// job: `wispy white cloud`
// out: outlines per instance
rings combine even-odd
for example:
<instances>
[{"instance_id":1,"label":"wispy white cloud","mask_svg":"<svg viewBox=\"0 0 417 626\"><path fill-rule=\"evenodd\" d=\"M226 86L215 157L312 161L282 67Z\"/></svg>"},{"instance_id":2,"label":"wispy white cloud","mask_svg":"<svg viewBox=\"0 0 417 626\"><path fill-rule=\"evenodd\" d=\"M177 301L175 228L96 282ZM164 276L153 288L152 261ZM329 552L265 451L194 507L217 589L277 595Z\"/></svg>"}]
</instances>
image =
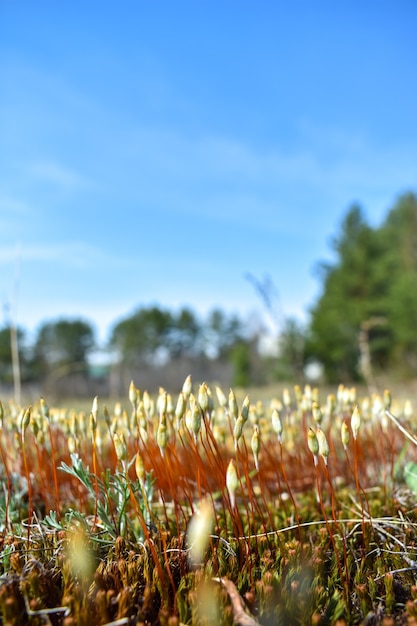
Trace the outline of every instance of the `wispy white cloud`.
<instances>
[{"instance_id":1,"label":"wispy white cloud","mask_svg":"<svg viewBox=\"0 0 417 626\"><path fill-rule=\"evenodd\" d=\"M54 160L40 160L29 163L27 167L29 175L34 178L34 179L43 183L55 185L70 190L76 190L90 185L90 181L84 176L78 172Z\"/></svg>"},{"instance_id":2,"label":"wispy white cloud","mask_svg":"<svg viewBox=\"0 0 417 626\"><path fill-rule=\"evenodd\" d=\"M2 255L16 257L16 247L18 246L23 225L27 224L32 215L33 209L31 205L10 195L0 193L0 264Z\"/></svg>"},{"instance_id":3,"label":"wispy white cloud","mask_svg":"<svg viewBox=\"0 0 417 626\"><path fill-rule=\"evenodd\" d=\"M358 199L366 204L391 203L393 190L400 190L416 185L417 158L410 146L379 145L362 131L349 132L342 127L320 126L308 120L301 120L290 144L280 143L278 131L271 134L276 138L261 146L244 132L222 136L208 127L199 134L168 120L167 125L141 126L132 122L134 115L123 119L120 110L107 109L104 101L55 74L35 71L27 76L20 67L20 71L35 84L40 80L43 94L36 111L36 125L29 124L30 128L41 126L43 136L50 126L50 107L43 106L58 99L60 105L53 108L76 116L78 134L88 133L89 141L84 152L74 157L71 143L67 146L67 135L60 130L67 127L59 115L55 120L55 150L62 149L65 157L47 157L27 162L26 183L41 183L68 192L82 194L88 191L105 190L111 198L132 200L138 206L147 206L180 215L200 215L227 224L235 222L237 215L242 223L254 226L285 234L293 233L299 219L320 210L337 216L349 203ZM31 123L29 108L25 105L25 115ZM17 101L27 103L19 92ZM10 140L11 147L15 141L15 130ZM26 81L14 81L24 85Z\"/></svg>"},{"instance_id":4,"label":"wispy white cloud","mask_svg":"<svg viewBox=\"0 0 417 626\"><path fill-rule=\"evenodd\" d=\"M256 149L243 142L212 138L201 142L199 152L201 156L200 162L205 164L209 172L231 176L235 175L241 177L240 181L243 186L253 181L263 184L280 186L296 182L301 186L312 185L325 188L329 183L333 184L368 185L372 187L388 183L392 185L408 178L411 184L417 182L416 170L417 158L415 151L407 146L394 146L386 147L375 144L372 140L361 135L349 136L340 128L322 132L303 137L290 148L283 149L278 145L268 149Z\"/></svg>"},{"instance_id":5,"label":"wispy white cloud","mask_svg":"<svg viewBox=\"0 0 417 626\"><path fill-rule=\"evenodd\" d=\"M28 203L10 195L0 193L0 230L4 236L7 232L7 231L31 214L32 208Z\"/></svg>"},{"instance_id":6,"label":"wispy white cloud","mask_svg":"<svg viewBox=\"0 0 417 626\"><path fill-rule=\"evenodd\" d=\"M341 129L310 130L298 138L291 148L276 145L260 148L245 140L209 135L192 138L188 136L149 129L132 131L130 140L120 142L118 153L124 165L124 189L140 198L148 198L154 206L161 205L174 212L191 214L198 210L199 214L226 222L235 221L237 216L247 223L252 222L255 215L259 224L283 233L292 228L297 217L312 215L315 211L313 203L320 195L321 205L316 208L322 213L331 210L335 217L350 203L359 199L365 204L378 201L392 202L393 191L417 185L417 158L407 146L382 146L360 133L350 136ZM127 182L136 175L139 185L128 186Z\"/></svg>"},{"instance_id":7,"label":"wispy white cloud","mask_svg":"<svg viewBox=\"0 0 417 626\"><path fill-rule=\"evenodd\" d=\"M197 152L200 157L200 163L205 165L208 172L222 178L236 180L236 176L242 186L253 183L266 184L277 184L281 181L289 181L300 180L300 174L307 181L314 174L318 164L313 154L303 148L295 149L291 151L282 149L278 146L261 150L251 146L248 142L213 136L201 139L197 147Z\"/></svg>"},{"instance_id":8,"label":"wispy white cloud","mask_svg":"<svg viewBox=\"0 0 417 626\"><path fill-rule=\"evenodd\" d=\"M46 242L35 244L3 245L0 249L0 264L5 265L18 261L43 263L59 265L81 269L92 267L101 267L106 263L118 263L123 264L123 259L113 257L106 251L81 241L67 241L56 243Z\"/></svg>"}]
</instances>

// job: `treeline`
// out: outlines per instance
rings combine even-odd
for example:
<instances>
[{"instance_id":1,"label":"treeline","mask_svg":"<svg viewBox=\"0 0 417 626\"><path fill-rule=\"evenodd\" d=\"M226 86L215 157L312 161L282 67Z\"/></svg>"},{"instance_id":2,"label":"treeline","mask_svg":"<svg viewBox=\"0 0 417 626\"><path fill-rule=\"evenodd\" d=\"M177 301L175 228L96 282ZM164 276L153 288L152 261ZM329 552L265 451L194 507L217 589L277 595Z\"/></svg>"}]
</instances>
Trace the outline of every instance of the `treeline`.
<instances>
[{"instance_id":1,"label":"treeline","mask_svg":"<svg viewBox=\"0 0 417 626\"><path fill-rule=\"evenodd\" d=\"M417 375L417 197L410 193L402 196L388 213L383 223L378 228L372 228L367 222L363 212L359 206L353 206L345 216L339 234L332 242L335 258L334 264L320 264L319 277L323 285L322 294L311 310L311 316L306 338L304 360L317 359L322 364L327 380L332 381L364 379L371 384L373 376L382 372L390 373L402 378Z\"/></svg>"},{"instance_id":2,"label":"treeline","mask_svg":"<svg viewBox=\"0 0 417 626\"><path fill-rule=\"evenodd\" d=\"M39 385L50 393L88 395L99 386L102 395L123 393L132 378L148 379L151 388L158 384L178 386L191 371L198 371L198 378L222 381L239 386L246 386L252 382L264 383L263 365L257 349L258 331L248 330L248 324L236 315L229 314L218 308L214 309L202 320L191 308L183 307L176 313L158 306L141 307L118 322L112 327L107 345L101 349L101 357L97 364L97 345L93 323L80 319L61 319L44 322L39 328L33 341L28 343L24 329L17 328L20 373L22 383L28 385ZM14 381L10 326L6 325L0 331L0 384L12 386Z\"/></svg>"},{"instance_id":3,"label":"treeline","mask_svg":"<svg viewBox=\"0 0 417 626\"><path fill-rule=\"evenodd\" d=\"M48 321L41 325L34 340L28 344L24 329L17 329L21 378L25 384L36 384L56 390L61 384L65 391L80 393L80 385L86 385L85 392L91 394L92 381L102 385L101 394L123 394L131 378L153 381L158 380L158 384L177 385L192 371L197 378L241 386L264 383L279 379L302 381L306 372L322 370L322 379L331 382L364 380L369 386L382 371L402 378L417 375L417 197L411 193L402 196L388 213L383 223L377 227L370 226L360 206L355 205L349 209L333 242L334 262L318 265L318 275L323 291L311 308L308 322L304 327L294 319L286 319L280 329L276 354L272 356L259 350L262 327L248 326L247 321L216 308L202 320L187 306L176 312L157 306L142 307L113 325L107 347L108 366L93 370L90 358L96 347L94 325L82 319ZM0 332L0 383L13 385L10 327L6 325Z\"/></svg>"}]
</instances>

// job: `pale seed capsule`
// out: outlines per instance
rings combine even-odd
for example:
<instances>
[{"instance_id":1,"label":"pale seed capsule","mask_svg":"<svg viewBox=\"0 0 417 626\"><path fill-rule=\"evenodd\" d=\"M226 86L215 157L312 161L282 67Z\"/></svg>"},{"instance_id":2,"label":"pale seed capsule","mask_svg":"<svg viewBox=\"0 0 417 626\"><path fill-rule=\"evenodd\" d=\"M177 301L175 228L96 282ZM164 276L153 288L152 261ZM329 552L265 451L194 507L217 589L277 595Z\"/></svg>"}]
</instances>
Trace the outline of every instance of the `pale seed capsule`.
<instances>
[{"instance_id":1,"label":"pale seed capsule","mask_svg":"<svg viewBox=\"0 0 417 626\"><path fill-rule=\"evenodd\" d=\"M44 421L40 413L38 412L31 412L29 425L33 433L36 435L39 430L42 429ZM66 419L62 421L62 425L61 427L65 434L68 434L68 420Z\"/></svg>"},{"instance_id":2,"label":"pale seed capsule","mask_svg":"<svg viewBox=\"0 0 417 626\"><path fill-rule=\"evenodd\" d=\"M173 402L171 394L167 393L167 401L166 410L168 414L172 416L174 412L173 403Z\"/></svg>"},{"instance_id":3,"label":"pale seed capsule","mask_svg":"<svg viewBox=\"0 0 417 626\"><path fill-rule=\"evenodd\" d=\"M100 427L98 425L96 433L96 440L95 442L97 450L101 453L103 444L103 440Z\"/></svg>"},{"instance_id":4,"label":"pale seed capsule","mask_svg":"<svg viewBox=\"0 0 417 626\"><path fill-rule=\"evenodd\" d=\"M43 397L41 397L40 400L40 407L41 413L43 417L49 420L49 408L45 401Z\"/></svg>"},{"instance_id":5,"label":"pale seed capsule","mask_svg":"<svg viewBox=\"0 0 417 626\"><path fill-rule=\"evenodd\" d=\"M165 448L167 447L168 441L168 435L166 423L163 422L165 421L160 421L158 428L157 435L157 443L161 453L161 456L164 457Z\"/></svg>"},{"instance_id":6,"label":"pale seed capsule","mask_svg":"<svg viewBox=\"0 0 417 626\"><path fill-rule=\"evenodd\" d=\"M78 420L77 415L75 412L71 412L69 416L69 428L70 434L71 434L75 437L77 436L78 432ZM46 421L47 420L44 420L44 425Z\"/></svg>"},{"instance_id":7,"label":"pale seed capsule","mask_svg":"<svg viewBox=\"0 0 417 626\"><path fill-rule=\"evenodd\" d=\"M351 418L351 427L353 436L356 441L358 433L360 427L361 419L359 408L357 404L353 410Z\"/></svg>"},{"instance_id":8,"label":"pale seed capsule","mask_svg":"<svg viewBox=\"0 0 417 626\"><path fill-rule=\"evenodd\" d=\"M275 397L271 399L270 404L270 409L272 412L275 408L277 411L281 411L283 407L281 400Z\"/></svg>"},{"instance_id":9,"label":"pale seed capsule","mask_svg":"<svg viewBox=\"0 0 417 626\"><path fill-rule=\"evenodd\" d=\"M240 414L237 420L236 420L233 433L234 437L235 450L237 450L238 444L238 442L242 434L243 430L244 422L243 418Z\"/></svg>"},{"instance_id":10,"label":"pale seed capsule","mask_svg":"<svg viewBox=\"0 0 417 626\"><path fill-rule=\"evenodd\" d=\"M128 416L127 421L127 427L129 432L134 432L134 431L137 427L137 414L136 409L133 409L131 413L130 418Z\"/></svg>"},{"instance_id":11,"label":"pale seed capsule","mask_svg":"<svg viewBox=\"0 0 417 626\"><path fill-rule=\"evenodd\" d=\"M39 423L40 428L44 434L45 436L48 432L49 428L49 424L48 420L40 416Z\"/></svg>"},{"instance_id":12,"label":"pale seed capsule","mask_svg":"<svg viewBox=\"0 0 417 626\"><path fill-rule=\"evenodd\" d=\"M146 413L149 418L152 418L154 414L154 403L150 396L150 394L145 390L143 393L142 399L143 403L143 407Z\"/></svg>"},{"instance_id":13,"label":"pale seed capsule","mask_svg":"<svg viewBox=\"0 0 417 626\"><path fill-rule=\"evenodd\" d=\"M36 436L38 442L42 447L45 443L45 434L43 430L39 430Z\"/></svg>"},{"instance_id":14,"label":"pale seed capsule","mask_svg":"<svg viewBox=\"0 0 417 626\"><path fill-rule=\"evenodd\" d=\"M98 404L98 396L95 396L93 400L92 408L91 409L91 413L97 424L97 422L99 409Z\"/></svg>"},{"instance_id":15,"label":"pale seed capsule","mask_svg":"<svg viewBox=\"0 0 417 626\"><path fill-rule=\"evenodd\" d=\"M139 428L144 428L142 429L147 430L148 426L148 422L143 404L141 401L138 408L136 413L136 417Z\"/></svg>"},{"instance_id":16,"label":"pale seed capsule","mask_svg":"<svg viewBox=\"0 0 417 626\"><path fill-rule=\"evenodd\" d=\"M264 417L265 411L263 402L260 400L258 400L256 404L256 412L259 419L261 419Z\"/></svg>"},{"instance_id":17,"label":"pale seed capsule","mask_svg":"<svg viewBox=\"0 0 417 626\"><path fill-rule=\"evenodd\" d=\"M308 445L309 449L313 456L314 460L314 464L317 465L318 461L319 449L319 445L317 437L313 429L310 426L308 433Z\"/></svg>"},{"instance_id":18,"label":"pale seed capsule","mask_svg":"<svg viewBox=\"0 0 417 626\"><path fill-rule=\"evenodd\" d=\"M193 433L195 441L197 441L197 437L201 429L201 411L196 399L192 392L189 397L189 404L190 408L187 412L186 419L186 423L187 427L191 433Z\"/></svg>"},{"instance_id":19,"label":"pale seed capsule","mask_svg":"<svg viewBox=\"0 0 417 626\"><path fill-rule=\"evenodd\" d=\"M227 399L224 393L220 387L216 386L215 389L218 401L221 407L226 408L227 404Z\"/></svg>"},{"instance_id":20,"label":"pale seed capsule","mask_svg":"<svg viewBox=\"0 0 417 626\"><path fill-rule=\"evenodd\" d=\"M271 415L272 427L274 431L277 435L279 443L283 442L282 441L282 436L283 428L279 413L277 409L274 409Z\"/></svg>"},{"instance_id":21,"label":"pale seed capsule","mask_svg":"<svg viewBox=\"0 0 417 626\"><path fill-rule=\"evenodd\" d=\"M230 388L229 395L228 404L229 412L230 416L236 421L238 418L239 410L236 399L234 391Z\"/></svg>"},{"instance_id":22,"label":"pale seed capsule","mask_svg":"<svg viewBox=\"0 0 417 626\"><path fill-rule=\"evenodd\" d=\"M125 409L122 413L121 419L119 421L120 425L128 429L129 431L130 426L130 422L128 414L126 410Z\"/></svg>"},{"instance_id":23,"label":"pale seed capsule","mask_svg":"<svg viewBox=\"0 0 417 626\"><path fill-rule=\"evenodd\" d=\"M319 391L317 387L316 387L312 389L311 398L312 398L312 402L314 402L318 404L320 404L319 393Z\"/></svg>"},{"instance_id":24,"label":"pale seed capsule","mask_svg":"<svg viewBox=\"0 0 417 626\"><path fill-rule=\"evenodd\" d=\"M183 384L182 391L185 395L187 399L188 397L192 391L192 379L191 375L188 375Z\"/></svg>"},{"instance_id":25,"label":"pale seed capsule","mask_svg":"<svg viewBox=\"0 0 417 626\"><path fill-rule=\"evenodd\" d=\"M109 429L111 438L112 437L113 437L117 430L118 426L118 419L115 415L112 420Z\"/></svg>"},{"instance_id":26,"label":"pale seed capsule","mask_svg":"<svg viewBox=\"0 0 417 626\"><path fill-rule=\"evenodd\" d=\"M188 431L192 432L193 420L193 412L190 407L186 410L185 417L185 424Z\"/></svg>"},{"instance_id":27,"label":"pale seed capsule","mask_svg":"<svg viewBox=\"0 0 417 626\"><path fill-rule=\"evenodd\" d=\"M178 429L179 427L181 422L184 417L186 409L186 398L184 392L180 392L179 396L178 397L177 403L175 411L176 423Z\"/></svg>"},{"instance_id":28,"label":"pale seed capsule","mask_svg":"<svg viewBox=\"0 0 417 626\"><path fill-rule=\"evenodd\" d=\"M190 546L189 555L189 559L193 567L198 567L202 562L206 551L209 546L210 540L210 536L214 523L214 514L212 505L207 499L201 502L200 510L196 511L190 521L187 530L187 542Z\"/></svg>"},{"instance_id":29,"label":"pale seed capsule","mask_svg":"<svg viewBox=\"0 0 417 626\"><path fill-rule=\"evenodd\" d=\"M208 411L210 414L211 415L215 409L214 402L211 390L208 386L207 390L208 394Z\"/></svg>"},{"instance_id":30,"label":"pale seed capsule","mask_svg":"<svg viewBox=\"0 0 417 626\"><path fill-rule=\"evenodd\" d=\"M294 392L297 404L297 407L299 407L301 403L303 394L302 393L301 387L299 385L295 385L294 388Z\"/></svg>"},{"instance_id":31,"label":"pale seed capsule","mask_svg":"<svg viewBox=\"0 0 417 626\"><path fill-rule=\"evenodd\" d=\"M323 414L321 409L319 405L316 401L312 401L312 416L315 423L320 426L321 423L323 418Z\"/></svg>"},{"instance_id":32,"label":"pale seed capsule","mask_svg":"<svg viewBox=\"0 0 417 626\"><path fill-rule=\"evenodd\" d=\"M38 434L40 430L40 422L38 418L42 419L39 413L37 416L33 415L31 416L30 421L30 427L35 437L37 437ZM67 435L69 435L69 428L67 428L66 436Z\"/></svg>"},{"instance_id":33,"label":"pale seed capsule","mask_svg":"<svg viewBox=\"0 0 417 626\"><path fill-rule=\"evenodd\" d=\"M336 410L336 396L333 394L329 394L327 397L326 409L329 416L333 417Z\"/></svg>"},{"instance_id":34,"label":"pale seed capsule","mask_svg":"<svg viewBox=\"0 0 417 626\"><path fill-rule=\"evenodd\" d=\"M249 395L246 395L243 401L240 413L244 421L245 423L249 417L250 401Z\"/></svg>"},{"instance_id":35,"label":"pale seed capsule","mask_svg":"<svg viewBox=\"0 0 417 626\"><path fill-rule=\"evenodd\" d=\"M311 405L312 397L312 393L311 386L308 384L306 384L304 388L304 394L305 398L310 402Z\"/></svg>"},{"instance_id":36,"label":"pale seed capsule","mask_svg":"<svg viewBox=\"0 0 417 626\"><path fill-rule=\"evenodd\" d=\"M251 405L249 411L249 419L252 425L258 424L259 422L259 417L255 405Z\"/></svg>"},{"instance_id":37,"label":"pale seed capsule","mask_svg":"<svg viewBox=\"0 0 417 626\"><path fill-rule=\"evenodd\" d=\"M235 508L236 500L236 492L238 488L239 482L236 469L232 458L232 460L229 463L226 474L226 485L230 500L232 508Z\"/></svg>"},{"instance_id":38,"label":"pale seed capsule","mask_svg":"<svg viewBox=\"0 0 417 626\"><path fill-rule=\"evenodd\" d=\"M290 408L291 404L291 399L289 391L286 387L283 391L283 403L287 410Z\"/></svg>"},{"instance_id":39,"label":"pale seed capsule","mask_svg":"<svg viewBox=\"0 0 417 626\"><path fill-rule=\"evenodd\" d=\"M189 398L188 396L188 401L190 409L193 411L197 404L197 401L193 393L190 393Z\"/></svg>"},{"instance_id":40,"label":"pale seed capsule","mask_svg":"<svg viewBox=\"0 0 417 626\"><path fill-rule=\"evenodd\" d=\"M89 421L90 429L92 436L93 440L95 439L97 427L97 420L96 415L92 412L90 412Z\"/></svg>"},{"instance_id":41,"label":"pale seed capsule","mask_svg":"<svg viewBox=\"0 0 417 626\"><path fill-rule=\"evenodd\" d=\"M339 383L336 396L337 400L337 404L339 408L342 408L343 406L344 389L344 385Z\"/></svg>"},{"instance_id":42,"label":"pale seed capsule","mask_svg":"<svg viewBox=\"0 0 417 626\"><path fill-rule=\"evenodd\" d=\"M341 427L341 438L343 446L346 452L350 441L350 437L349 428L346 422L347 421L343 421Z\"/></svg>"},{"instance_id":43,"label":"pale seed capsule","mask_svg":"<svg viewBox=\"0 0 417 626\"><path fill-rule=\"evenodd\" d=\"M194 439L197 444L197 442L198 436L201 430L202 420L202 416L201 411L198 405L196 404L195 403L194 409L191 410L191 430L194 436Z\"/></svg>"},{"instance_id":44,"label":"pale seed capsule","mask_svg":"<svg viewBox=\"0 0 417 626\"><path fill-rule=\"evenodd\" d=\"M140 456L139 451L136 455L135 462L135 469L136 475L140 482L140 483L144 483L145 477L145 469L142 457Z\"/></svg>"},{"instance_id":45,"label":"pale seed capsule","mask_svg":"<svg viewBox=\"0 0 417 626\"><path fill-rule=\"evenodd\" d=\"M372 414L374 417L378 417L383 410L383 403L380 396L378 395L374 395L372 399Z\"/></svg>"},{"instance_id":46,"label":"pale seed capsule","mask_svg":"<svg viewBox=\"0 0 417 626\"><path fill-rule=\"evenodd\" d=\"M106 405L104 405L103 408L103 412L105 421L108 428L110 431L111 425L111 417L108 409Z\"/></svg>"},{"instance_id":47,"label":"pale seed capsule","mask_svg":"<svg viewBox=\"0 0 417 626\"><path fill-rule=\"evenodd\" d=\"M329 447L326 436L324 432L321 428L318 427L316 431L316 436L318 443L319 449L319 453L322 457L326 465L328 464L328 460L329 452L330 452Z\"/></svg>"},{"instance_id":48,"label":"pale seed capsule","mask_svg":"<svg viewBox=\"0 0 417 626\"><path fill-rule=\"evenodd\" d=\"M349 388L345 388L343 392L343 406L347 408L347 407L351 406L351 391Z\"/></svg>"},{"instance_id":49,"label":"pale seed capsule","mask_svg":"<svg viewBox=\"0 0 417 626\"><path fill-rule=\"evenodd\" d=\"M31 412L32 408L30 405L21 415L20 427L22 435L23 438L25 434L26 429L29 425L31 417Z\"/></svg>"},{"instance_id":50,"label":"pale seed capsule","mask_svg":"<svg viewBox=\"0 0 417 626\"><path fill-rule=\"evenodd\" d=\"M221 444L224 445L226 442L226 432L223 426L216 424L214 424L213 429L213 435L216 441Z\"/></svg>"},{"instance_id":51,"label":"pale seed capsule","mask_svg":"<svg viewBox=\"0 0 417 626\"><path fill-rule=\"evenodd\" d=\"M140 426L139 429L139 435L143 443L146 445L146 442L147 444L149 438L148 433L146 429Z\"/></svg>"},{"instance_id":52,"label":"pale seed capsule","mask_svg":"<svg viewBox=\"0 0 417 626\"><path fill-rule=\"evenodd\" d=\"M119 433L115 432L113 438L116 455L119 461L124 465L127 463L128 457L128 453L126 441L123 433Z\"/></svg>"},{"instance_id":53,"label":"pale seed capsule","mask_svg":"<svg viewBox=\"0 0 417 626\"><path fill-rule=\"evenodd\" d=\"M197 401L203 413L206 413L209 407L209 401L207 384L204 381L199 387L198 395L197 397Z\"/></svg>"},{"instance_id":54,"label":"pale seed capsule","mask_svg":"<svg viewBox=\"0 0 417 626\"><path fill-rule=\"evenodd\" d=\"M133 409L136 409L139 395L139 391L132 380L130 383L129 388L129 401L131 402Z\"/></svg>"},{"instance_id":55,"label":"pale seed capsule","mask_svg":"<svg viewBox=\"0 0 417 626\"><path fill-rule=\"evenodd\" d=\"M311 402L308 397L304 394L303 394L299 407L303 413L307 413L311 408Z\"/></svg>"},{"instance_id":56,"label":"pale seed capsule","mask_svg":"<svg viewBox=\"0 0 417 626\"><path fill-rule=\"evenodd\" d=\"M156 405L158 417L159 416L166 412L167 408L167 393L161 386L159 389L159 394L157 398L157 407Z\"/></svg>"},{"instance_id":57,"label":"pale seed capsule","mask_svg":"<svg viewBox=\"0 0 417 626\"><path fill-rule=\"evenodd\" d=\"M257 471L259 471L259 455L261 446L258 425L254 425L254 430L251 441L251 446L254 458L255 466Z\"/></svg>"}]
</instances>

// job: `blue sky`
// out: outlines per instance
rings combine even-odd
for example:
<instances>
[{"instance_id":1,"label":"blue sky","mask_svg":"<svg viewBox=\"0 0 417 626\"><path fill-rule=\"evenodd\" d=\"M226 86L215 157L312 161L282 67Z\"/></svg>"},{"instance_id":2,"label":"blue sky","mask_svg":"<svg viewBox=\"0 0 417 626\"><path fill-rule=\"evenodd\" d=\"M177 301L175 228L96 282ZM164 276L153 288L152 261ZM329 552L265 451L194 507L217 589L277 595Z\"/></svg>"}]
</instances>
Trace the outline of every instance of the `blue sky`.
<instances>
[{"instance_id":1,"label":"blue sky","mask_svg":"<svg viewBox=\"0 0 417 626\"><path fill-rule=\"evenodd\" d=\"M308 310L320 293L320 283L314 271L318 261L331 258L330 241L351 203L360 202L371 224L378 225L403 191L417 191L417 125L416 36L417 5L414 0L354 2L204 1L94 1L0 0L0 304L3 323L5 307L14 301L14 285L18 283L17 320L30 331L42 321L79 315L95 323L103 341L111 325L137 308L155 303L173 310L186 304L202 314L216 305L242 316L263 307L244 273L249 272L260 278L269 273L278 290L280 313L306 319Z\"/></svg>"}]
</instances>

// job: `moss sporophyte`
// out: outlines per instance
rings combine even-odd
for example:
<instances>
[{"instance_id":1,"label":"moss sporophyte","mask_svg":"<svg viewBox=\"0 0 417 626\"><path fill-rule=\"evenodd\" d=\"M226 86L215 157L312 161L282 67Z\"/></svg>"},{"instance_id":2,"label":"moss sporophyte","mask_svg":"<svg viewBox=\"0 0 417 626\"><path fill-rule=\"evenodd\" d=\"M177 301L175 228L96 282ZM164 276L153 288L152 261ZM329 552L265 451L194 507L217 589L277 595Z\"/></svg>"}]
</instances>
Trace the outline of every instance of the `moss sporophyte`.
<instances>
[{"instance_id":1,"label":"moss sporophyte","mask_svg":"<svg viewBox=\"0 0 417 626\"><path fill-rule=\"evenodd\" d=\"M96 396L86 413L63 407L49 407L44 399L22 408L8 402L0 403L0 568L0 615L2 624L104 625L257 624L411 624L417 621L417 525L415 501L417 490L417 456L416 419L410 399L400 402L388 391L361 398L356 390L342 385L322 399L319 389L297 386L267 400L252 400L236 390L211 389L206 382L195 387L189 375L176 396L161 388L155 396L131 383L126 392L126 402L104 405Z\"/></svg>"}]
</instances>

